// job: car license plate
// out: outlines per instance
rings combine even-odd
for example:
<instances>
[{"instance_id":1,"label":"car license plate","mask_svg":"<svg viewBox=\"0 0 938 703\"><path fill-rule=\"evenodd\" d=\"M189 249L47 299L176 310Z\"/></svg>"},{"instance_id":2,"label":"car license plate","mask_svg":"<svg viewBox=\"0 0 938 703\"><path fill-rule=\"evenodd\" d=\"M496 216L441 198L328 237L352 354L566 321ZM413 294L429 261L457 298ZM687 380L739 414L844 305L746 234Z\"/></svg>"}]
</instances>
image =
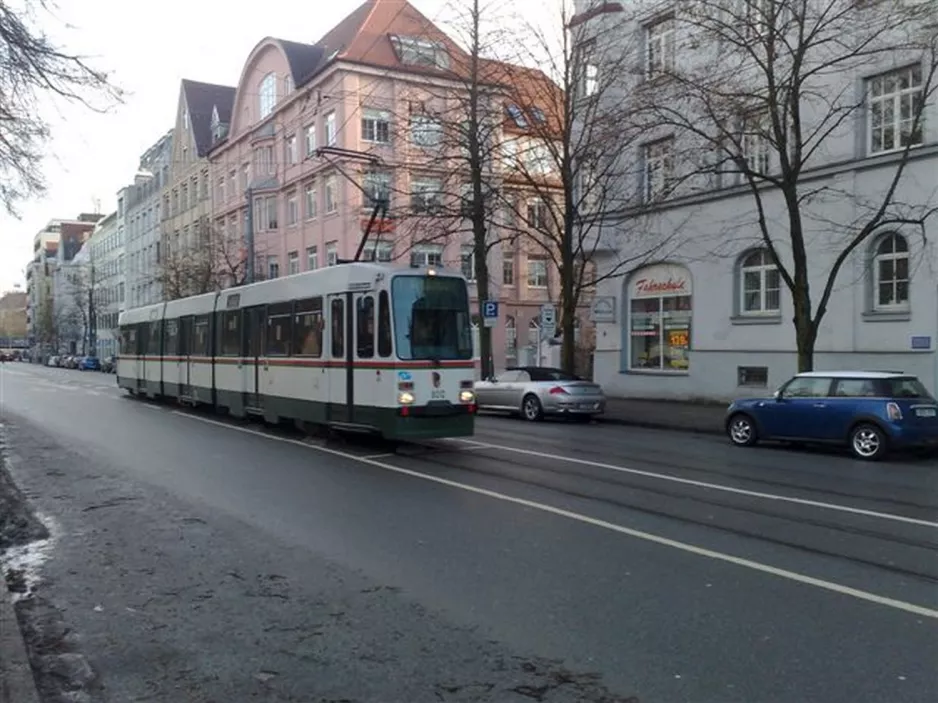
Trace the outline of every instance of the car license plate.
<instances>
[{"instance_id":1,"label":"car license plate","mask_svg":"<svg viewBox=\"0 0 938 703\"><path fill-rule=\"evenodd\" d=\"M596 408L596 404L594 403L581 403L579 407L580 407L581 410L591 410Z\"/></svg>"},{"instance_id":2,"label":"car license plate","mask_svg":"<svg viewBox=\"0 0 938 703\"><path fill-rule=\"evenodd\" d=\"M916 410L916 415L920 417L936 417L938 413L935 408L920 408Z\"/></svg>"}]
</instances>

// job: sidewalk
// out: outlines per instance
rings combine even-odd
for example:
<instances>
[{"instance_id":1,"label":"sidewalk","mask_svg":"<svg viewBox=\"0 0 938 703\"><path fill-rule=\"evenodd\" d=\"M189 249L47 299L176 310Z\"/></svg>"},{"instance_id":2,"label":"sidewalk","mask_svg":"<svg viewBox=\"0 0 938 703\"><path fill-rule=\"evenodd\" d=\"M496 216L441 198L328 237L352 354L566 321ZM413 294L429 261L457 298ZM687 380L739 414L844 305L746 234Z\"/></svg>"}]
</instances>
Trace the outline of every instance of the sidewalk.
<instances>
[{"instance_id":1,"label":"sidewalk","mask_svg":"<svg viewBox=\"0 0 938 703\"><path fill-rule=\"evenodd\" d=\"M669 429L695 433L720 434L724 432L724 421L727 404L619 398L608 397L606 403L605 413L597 418L599 422L653 428Z\"/></svg>"}]
</instances>

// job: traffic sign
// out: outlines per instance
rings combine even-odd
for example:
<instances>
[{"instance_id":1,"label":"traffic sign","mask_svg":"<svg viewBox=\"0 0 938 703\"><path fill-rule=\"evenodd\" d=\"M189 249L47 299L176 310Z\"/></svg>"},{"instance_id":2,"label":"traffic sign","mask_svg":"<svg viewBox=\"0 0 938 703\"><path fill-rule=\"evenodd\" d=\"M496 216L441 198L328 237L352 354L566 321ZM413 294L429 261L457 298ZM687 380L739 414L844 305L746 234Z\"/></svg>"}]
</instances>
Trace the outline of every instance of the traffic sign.
<instances>
[{"instance_id":1,"label":"traffic sign","mask_svg":"<svg viewBox=\"0 0 938 703\"><path fill-rule=\"evenodd\" d=\"M488 300L483 302L482 310L483 324L487 327L494 327L496 326L499 314L499 305L498 301Z\"/></svg>"},{"instance_id":2,"label":"traffic sign","mask_svg":"<svg viewBox=\"0 0 938 703\"><path fill-rule=\"evenodd\" d=\"M554 337L556 333L556 309L554 305L550 304L543 304L540 310L540 325L542 338L547 339Z\"/></svg>"}]
</instances>

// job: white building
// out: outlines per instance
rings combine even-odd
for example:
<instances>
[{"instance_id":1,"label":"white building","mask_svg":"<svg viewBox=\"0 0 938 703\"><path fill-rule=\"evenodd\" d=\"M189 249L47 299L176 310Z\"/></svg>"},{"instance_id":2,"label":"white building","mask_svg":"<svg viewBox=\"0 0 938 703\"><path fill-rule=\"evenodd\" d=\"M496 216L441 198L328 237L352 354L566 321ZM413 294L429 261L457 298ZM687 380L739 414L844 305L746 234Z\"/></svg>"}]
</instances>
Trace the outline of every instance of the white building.
<instances>
[{"instance_id":1,"label":"white building","mask_svg":"<svg viewBox=\"0 0 938 703\"><path fill-rule=\"evenodd\" d=\"M596 258L600 276L627 260L642 259L642 267L623 266L620 275L599 284L593 312L597 324L594 378L612 395L681 399L721 399L769 392L798 370L793 298L767 247L747 172L780 173L780 155L756 129L751 114L735 125L740 155L724 164L693 130L708 130L708 117L692 114L694 88L671 82L680 72L709 64L726 70L725 85L738 80L750 67L735 65L725 45L717 53L697 20L683 21L696 2L641 1L629 3L577 2L579 24L604 37L615 36L635 69L614 76L640 107L653 88L659 96L674 87L672 108L685 116L651 124L646 133L624 147L622 156L635 164L634 177L620 186L631 193L635 207L606 219ZM825 131L799 179L813 312L837 257L883 199L904 154L903 134L914 144L893 199L903 207L889 207L889 213L917 215L938 205L938 107L928 79L934 67L919 53L886 50L813 78L811 96L800 101L806 133L822 125ZM938 251L938 217L923 226L885 221L845 257L818 330L814 368L898 369L917 374L930 389L938 391ZM781 190L760 182L758 189L768 234L785 269L794 270L789 215ZM843 0L847 42L879 21L877 5ZM759 42L767 24L757 8L787 8L792 2L737 2L752 24L743 30ZM610 54L597 53L598 75L608 79ZM920 130L913 129L910 115L925 94ZM906 39L928 23L895 25ZM920 6L938 11L938 2Z\"/></svg>"},{"instance_id":2,"label":"white building","mask_svg":"<svg viewBox=\"0 0 938 703\"><path fill-rule=\"evenodd\" d=\"M161 220L161 193L168 180L169 168L172 157L172 130L170 130L142 155L133 184L122 189L118 194L118 227L123 227L125 237L127 307L137 307L157 302L163 298L159 280L161 248L160 224Z\"/></svg>"},{"instance_id":3,"label":"white building","mask_svg":"<svg viewBox=\"0 0 938 703\"><path fill-rule=\"evenodd\" d=\"M88 341L91 282L91 265L89 249L86 244L69 260L61 258L57 261L53 273L53 314L57 335L57 354L88 354Z\"/></svg>"},{"instance_id":4,"label":"white building","mask_svg":"<svg viewBox=\"0 0 938 703\"><path fill-rule=\"evenodd\" d=\"M95 352L100 359L118 353L118 315L125 309L126 291L125 271L124 230L118 226L118 217L115 211L98 222L85 249L90 246L91 279L94 291L95 345Z\"/></svg>"}]
</instances>

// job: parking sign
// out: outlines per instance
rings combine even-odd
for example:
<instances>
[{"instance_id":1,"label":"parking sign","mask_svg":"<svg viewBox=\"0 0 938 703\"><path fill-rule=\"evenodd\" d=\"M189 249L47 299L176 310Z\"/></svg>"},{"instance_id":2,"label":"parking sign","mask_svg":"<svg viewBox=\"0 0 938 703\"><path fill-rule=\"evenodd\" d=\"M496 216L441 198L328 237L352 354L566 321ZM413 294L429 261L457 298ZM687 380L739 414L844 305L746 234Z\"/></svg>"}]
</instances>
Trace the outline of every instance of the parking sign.
<instances>
[{"instance_id":1,"label":"parking sign","mask_svg":"<svg viewBox=\"0 0 938 703\"><path fill-rule=\"evenodd\" d=\"M487 300L483 302L482 310L483 324L487 327L492 327L496 326L499 314L499 308L498 301Z\"/></svg>"},{"instance_id":2,"label":"parking sign","mask_svg":"<svg viewBox=\"0 0 938 703\"><path fill-rule=\"evenodd\" d=\"M554 305L550 304L545 304L541 306L540 315L540 323L542 338L547 339L554 337L556 333L556 309Z\"/></svg>"}]
</instances>

